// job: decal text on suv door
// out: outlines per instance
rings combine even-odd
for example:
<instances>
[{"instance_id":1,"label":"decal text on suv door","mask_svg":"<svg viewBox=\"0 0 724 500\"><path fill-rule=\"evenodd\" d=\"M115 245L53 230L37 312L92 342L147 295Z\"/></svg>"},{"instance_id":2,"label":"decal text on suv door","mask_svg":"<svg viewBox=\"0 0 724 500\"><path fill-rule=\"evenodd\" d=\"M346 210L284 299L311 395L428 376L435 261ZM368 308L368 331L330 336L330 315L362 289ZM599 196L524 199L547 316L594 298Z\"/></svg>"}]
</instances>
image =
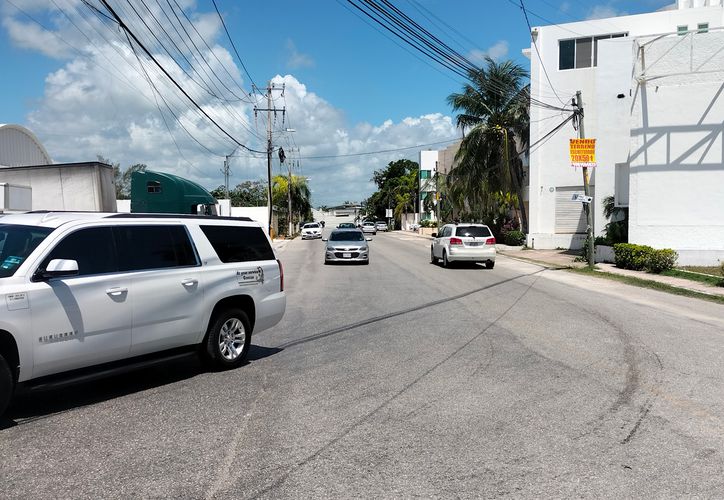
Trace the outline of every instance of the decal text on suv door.
<instances>
[{"instance_id":1,"label":"decal text on suv door","mask_svg":"<svg viewBox=\"0 0 724 500\"><path fill-rule=\"evenodd\" d=\"M259 284L264 282L264 273L262 267L257 267L256 269L243 271L239 270L236 271L237 280L240 286L255 284Z\"/></svg>"}]
</instances>

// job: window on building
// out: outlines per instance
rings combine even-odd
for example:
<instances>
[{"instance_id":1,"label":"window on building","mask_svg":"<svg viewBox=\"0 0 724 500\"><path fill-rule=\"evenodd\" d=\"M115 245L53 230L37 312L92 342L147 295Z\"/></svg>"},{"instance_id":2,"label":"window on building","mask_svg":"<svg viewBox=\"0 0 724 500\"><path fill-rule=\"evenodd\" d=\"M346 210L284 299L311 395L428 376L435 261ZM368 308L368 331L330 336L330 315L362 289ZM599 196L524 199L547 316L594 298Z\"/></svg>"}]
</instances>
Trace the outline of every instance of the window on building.
<instances>
[{"instance_id":1,"label":"window on building","mask_svg":"<svg viewBox=\"0 0 724 500\"><path fill-rule=\"evenodd\" d=\"M559 70L563 70L572 69L575 67L575 40L563 40L559 42Z\"/></svg>"},{"instance_id":2,"label":"window on building","mask_svg":"<svg viewBox=\"0 0 724 500\"><path fill-rule=\"evenodd\" d=\"M592 38L581 38L575 40L576 49L575 66L577 68L584 68L591 67L592 63Z\"/></svg>"},{"instance_id":3,"label":"window on building","mask_svg":"<svg viewBox=\"0 0 724 500\"><path fill-rule=\"evenodd\" d=\"M429 179L430 177L431 171L427 170L421 170L420 173L420 178L423 179Z\"/></svg>"},{"instance_id":4,"label":"window on building","mask_svg":"<svg viewBox=\"0 0 724 500\"><path fill-rule=\"evenodd\" d=\"M597 66L598 58L598 41L608 39L626 37L628 33L616 33L575 39L563 40L559 40L559 70L586 68L593 66Z\"/></svg>"},{"instance_id":5,"label":"window on building","mask_svg":"<svg viewBox=\"0 0 724 500\"><path fill-rule=\"evenodd\" d=\"M709 29L709 24L707 23L699 23L697 26L697 33L707 33Z\"/></svg>"},{"instance_id":6,"label":"window on building","mask_svg":"<svg viewBox=\"0 0 724 500\"><path fill-rule=\"evenodd\" d=\"M686 35L688 32L688 26L686 25L681 25L677 26L677 34L681 36Z\"/></svg>"}]
</instances>

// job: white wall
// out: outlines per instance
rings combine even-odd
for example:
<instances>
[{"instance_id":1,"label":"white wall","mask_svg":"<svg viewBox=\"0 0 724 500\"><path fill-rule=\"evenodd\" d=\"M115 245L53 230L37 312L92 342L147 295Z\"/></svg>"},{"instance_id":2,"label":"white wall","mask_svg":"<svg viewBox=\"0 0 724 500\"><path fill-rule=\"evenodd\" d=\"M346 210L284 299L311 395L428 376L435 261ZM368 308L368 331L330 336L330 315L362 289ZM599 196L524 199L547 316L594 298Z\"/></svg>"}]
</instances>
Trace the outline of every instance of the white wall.
<instances>
[{"instance_id":1,"label":"white wall","mask_svg":"<svg viewBox=\"0 0 724 500\"><path fill-rule=\"evenodd\" d=\"M720 7L699 8L667 11L535 28L537 43L547 74L546 78L535 48L531 47L531 94L534 99L572 109L570 103L577 90L581 90L584 109L585 136L597 139L597 167L592 169L591 184L595 186L594 213L594 233L601 234L606 223L602 213L601 200L615 191L615 177L616 163L626 163L628 156L628 140L634 86L632 79L635 57L632 39L640 36L675 32L680 24L695 30L698 23L708 22L711 29L724 25L724 10ZM529 246L535 238L535 248L576 247L582 240L579 235L555 234L555 203L557 188L583 186L581 170L570 167L568 142L578 134L570 123L538 148L534 147L530 156L529 195L530 223ZM629 36L599 42L598 67L558 70L559 54L559 40L617 33L627 32ZM531 126L530 143L534 144L571 113L540 108L532 104L531 109Z\"/></svg>"},{"instance_id":2,"label":"white wall","mask_svg":"<svg viewBox=\"0 0 724 500\"><path fill-rule=\"evenodd\" d=\"M32 188L32 210L97 211L116 212L115 191L113 187L113 173L111 168L102 166L97 163L62 165L35 167L0 168L0 182L28 186Z\"/></svg>"},{"instance_id":3,"label":"white wall","mask_svg":"<svg viewBox=\"0 0 724 500\"><path fill-rule=\"evenodd\" d=\"M426 218L423 214L424 206L422 200L422 193L436 191L435 180L435 176L437 169L438 155L438 151L425 150L427 151L420 151L420 171L425 170L430 171L430 179L420 179L420 194L418 198L420 214L420 219ZM434 220L435 216L434 211L427 213L428 217Z\"/></svg>"},{"instance_id":4,"label":"white wall","mask_svg":"<svg viewBox=\"0 0 724 500\"><path fill-rule=\"evenodd\" d=\"M644 244L659 248L674 248L679 254L679 263L683 265L716 265L718 260L724 260L724 56L712 57L719 51L724 51L724 32L661 39L645 47L644 64L638 61L635 74L642 81L633 103L630 154L630 209L629 240L633 243ZM646 65L656 61L649 72Z\"/></svg>"}]
</instances>

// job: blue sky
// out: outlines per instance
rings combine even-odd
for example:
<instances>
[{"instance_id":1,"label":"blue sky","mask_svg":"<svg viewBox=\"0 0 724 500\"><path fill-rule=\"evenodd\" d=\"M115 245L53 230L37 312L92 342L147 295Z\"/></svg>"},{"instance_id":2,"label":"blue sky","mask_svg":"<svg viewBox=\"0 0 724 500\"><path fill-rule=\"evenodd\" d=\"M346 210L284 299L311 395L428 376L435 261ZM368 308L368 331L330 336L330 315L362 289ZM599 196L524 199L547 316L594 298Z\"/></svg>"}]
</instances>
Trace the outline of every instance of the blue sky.
<instances>
[{"instance_id":1,"label":"blue sky","mask_svg":"<svg viewBox=\"0 0 724 500\"><path fill-rule=\"evenodd\" d=\"M371 172L400 157L417 158L417 150L377 155L314 160L304 156L355 154L437 142L455 137L454 118L444 98L462 87L460 78L402 47L360 18L346 0L325 0L260 2L216 0L247 70L260 87L273 78L288 85L284 100L278 96L275 105L287 107L287 119L274 125L279 131L291 125L297 132L279 136L278 143L286 148L299 147L301 158L297 172L309 176L315 205L362 199L372 193ZM140 161L154 168L186 175L211 188L221 185L221 156L234 148L189 113L185 124L211 152L198 145L176 123L167 111L165 125L154 102L154 95L129 51L111 51L107 41L123 42L109 27L96 22L97 32L90 29L91 11L79 0L0 0L0 55L3 77L0 81L0 123L20 123L34 130L56 162L92 160L99 154L127 166ZM512 58L527 68L528 62L520 50L529 46L529 32L520 8L511 0L395 0L395 5L469 58L488 53L498 59ZM673 2L665 0L599 1L526 0L533 26L652 11ZM238 72L237 83L250 92L251 85L233 53L210 1L178 0L232 74ZM263 149L264 120L253 112L253 106L239 103L229 117L229 107L215 107L215 114L252 148ZM233 159L231 184L265 176L265 165L262 159L241 155ZM50 30L52 35L29 19L13 5L19 6ZM175 109L182 114L189 103L177 98ZM71 25L65 15L84 29L84 35ZM246 127L235 126L234 117L246 120ZM109 2L120 10L125 2ZM151 77L162 87L161 75ZM159 93L175 93L171 87Z\"/></svg>"}]
</instances>

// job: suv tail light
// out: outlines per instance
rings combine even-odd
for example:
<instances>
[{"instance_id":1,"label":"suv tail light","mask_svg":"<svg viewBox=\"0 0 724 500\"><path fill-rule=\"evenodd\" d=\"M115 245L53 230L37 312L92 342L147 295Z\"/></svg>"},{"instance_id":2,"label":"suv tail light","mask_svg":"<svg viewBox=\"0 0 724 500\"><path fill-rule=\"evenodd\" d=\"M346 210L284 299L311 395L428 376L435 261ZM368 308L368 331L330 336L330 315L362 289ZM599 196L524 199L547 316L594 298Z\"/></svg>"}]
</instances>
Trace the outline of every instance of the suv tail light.
<instances>
[{"instance_id":1,"label":"suv tail light","mask_svg":"<svg viewBox=\"0 0 724 500\"><path fill-rule=\"evenodd\" d=\"M489 237L491 238L487 238L485 243L488 245L494 245L496 244L496 240L495 237Z\"/></svg>"},{"instance_id":2,"label":"suv tail light","mask_svg":"<svg viewBox=\"0 0 724 500\"><path fill-rule=\"evenodd\" d=\"M280 292L284 291L284 273L283 266L280 260L278 259L277 258L278 267L279 265L280 277Z\"/></svg>"},{"instance_id":3,"label":"suv tail light","mask_svg":"<svg viewBox=\"0 0 724 500\"><path fill-rule=\"evenodd\" d=\"M463 243L462 239L454 237L451 237L450 240L450 245L462 245Z\"/></svg>"}]
</instances>

